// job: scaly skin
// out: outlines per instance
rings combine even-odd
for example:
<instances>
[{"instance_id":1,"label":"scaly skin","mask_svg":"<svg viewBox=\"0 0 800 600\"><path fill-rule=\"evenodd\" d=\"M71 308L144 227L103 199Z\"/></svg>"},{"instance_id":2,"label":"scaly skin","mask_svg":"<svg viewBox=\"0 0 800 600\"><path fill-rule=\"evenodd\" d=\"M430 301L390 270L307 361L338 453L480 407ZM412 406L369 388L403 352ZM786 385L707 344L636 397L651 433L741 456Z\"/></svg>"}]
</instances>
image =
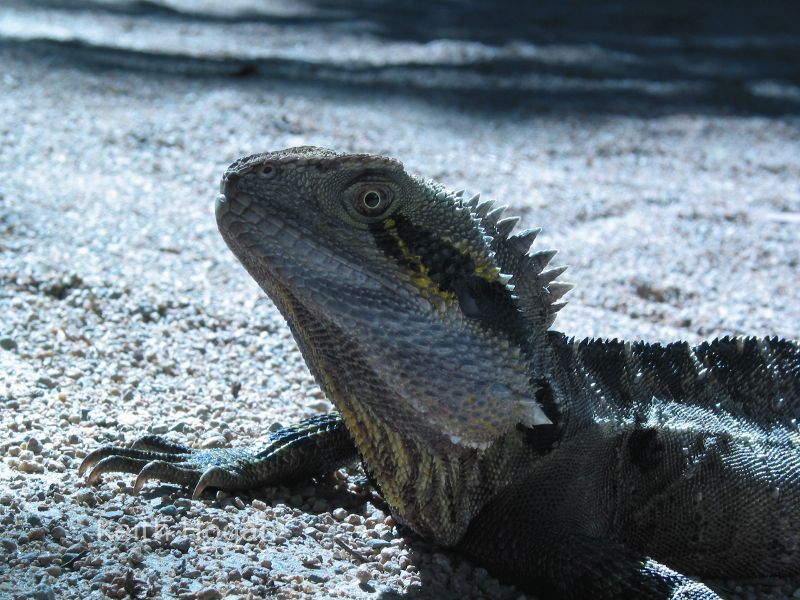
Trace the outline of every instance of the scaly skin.
<instances>
[{"instance_id":1,"label":"scaly skin","mask_svg":"<svg viewBox=\"0 0 800 600\"><path fill-rule=\"evenodd\" d=\"M242 158L225 172L217 207L218 226L227 244L284 315L311 371L339 412L273 433L265 450L193 450L150 435L131 448L105 447L88 455L81 468L94 483L104 471L138 472L137 489L152 477L195 486L195 496L209 486L233 490L319 475L359 457L398 519L429 540L459 550L527 590L570 598L717 598L709 588L685 575L724 578L800 575L800 457L797 421L800 411L800 348L796 342L776 339L722 339L692 348L683 342L665 346L597 340L578 342L548 330L569 286L555 280L564 269L544 270L554 251L527 252L537 231L509 235L517 219L500 219L501 210L407 174L398 161L378 156L341 154L309 146Z\"/></svg>"}]
</instances>

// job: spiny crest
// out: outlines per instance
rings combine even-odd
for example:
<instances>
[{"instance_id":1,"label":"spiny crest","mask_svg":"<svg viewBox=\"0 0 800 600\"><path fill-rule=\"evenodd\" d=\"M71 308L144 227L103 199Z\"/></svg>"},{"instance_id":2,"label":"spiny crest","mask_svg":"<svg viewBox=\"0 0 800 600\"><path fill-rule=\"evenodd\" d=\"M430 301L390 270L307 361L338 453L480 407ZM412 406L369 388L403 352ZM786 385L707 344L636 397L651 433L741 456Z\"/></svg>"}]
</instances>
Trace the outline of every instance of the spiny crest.
<instances>
[{"instance_id":1,"label":"spiny crest","mask_svg":"<svg viewBox=\"0 0 800 600\"><path fill-rule=\"evenodd\" d=\"M481 201L479 193L467 199L461 191L450 196L456 207L456 213L460 210L468 214L475 232L484 241L484 250L488 255L495 272L494 279L506 287L509 293L502 295L508 303L506 309L514 314L507 314L501 321L511 328L506 335L520 335L524 337L523 346L531 350L529 357L532 361L533 372L538 372L540 356L547 330L555 319L555 314L564 304L557 301L573 286L565 283L554 281L564 268L545 270L546 265L554 255L554 251L545 251L529 254L530 246L540 230L526 230L515 236L510 234L518 221L516 217L503 218L505 206L496 207L491 201ZM517 403L517 408L522 410L519 422L529 427L534 427L553 423L559 410L554 401L545 406L541 404L540 399L528 398Z\"/></svg>"},{"instance_id":2,"label":"spiny crest","mask_svg":"<svg viewBox=\"0 0 800 600\"><path fill-rule=\"evenodd\" d=\"M446 238L450 239L459 250L465 252L474 260L476 272L488 280L495 279L506 285L511 276L503 276L494 259L495 252L491 245L493 238L482 225L482 221L488 218L488 212L493 203L487 203L486 214L480 215L484 210L479 204L479 194L468 201L463 201L463 190L453 193L440 192L434 197L434 201L443 201L456 207L455 213L456 217L452 222L441 223L439 234Z\"/></svg>"},{"instance_id":3,"label":"spiny crest","mask_svg":"<svg viewBox=\"0 0 800 600\"><path fill-rule=\"evenodd\" d=\"M476 226L487 243L502 272L497 277L512 290L528 323L540 331L548 329L555 320L557 312L567 304L560 299L572 288L573 284L555 280L565 271L566 267L546 268L556 254L556 250L546 249L528 253L541 228L527 229L511 236L511 232L520 218L516 217L501 218L507 206L495 207L493 201L481 200L478 193L468 199L464 199L464 191L460 190L453 195L453 199L470 212Z\"/></svg>"}]
</instances>

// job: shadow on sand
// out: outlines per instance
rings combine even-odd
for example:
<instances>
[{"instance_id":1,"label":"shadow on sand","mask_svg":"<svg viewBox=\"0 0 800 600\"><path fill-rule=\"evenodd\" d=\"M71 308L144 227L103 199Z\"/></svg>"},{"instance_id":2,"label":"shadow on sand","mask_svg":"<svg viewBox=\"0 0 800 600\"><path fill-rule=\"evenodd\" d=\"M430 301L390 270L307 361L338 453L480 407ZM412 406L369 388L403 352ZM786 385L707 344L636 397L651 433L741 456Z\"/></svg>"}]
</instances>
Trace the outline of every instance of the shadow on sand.
<instances>
[{"instance_id":1,"label":"shadow on sand","mask_svg":"<svg viewBox=\"0 0 800 600\"><path fill-rule=\"evenodd\" d=\"M662 115L678 112L771 115L800 113L800 35L800 4L789 2L631 3L590 3L550 0L529 5L506 0L430 2L309 0L293 13L216 14L183 11L148 0L115 3L67 0L30 0L25 4L92 16L97 14L162 20L166 23L188 23L232 26L260 22L307 31L310 39L323 30L366 35L376 47L387 41L424 44L437 40L506 48L500 58L418 62L395 56L389 65L334 59L335 53L304 59L265 56L261 58L203 56L134 49L75 40L0 38L0 46L25 46L34 54L96 68L128 69L160 75L190 77L243 77L319 87L346 93L406 95L458 108L491 111L522 109L550 113ZM513 43L526 49L516 52Z\"/></svg>"}]
</instances>

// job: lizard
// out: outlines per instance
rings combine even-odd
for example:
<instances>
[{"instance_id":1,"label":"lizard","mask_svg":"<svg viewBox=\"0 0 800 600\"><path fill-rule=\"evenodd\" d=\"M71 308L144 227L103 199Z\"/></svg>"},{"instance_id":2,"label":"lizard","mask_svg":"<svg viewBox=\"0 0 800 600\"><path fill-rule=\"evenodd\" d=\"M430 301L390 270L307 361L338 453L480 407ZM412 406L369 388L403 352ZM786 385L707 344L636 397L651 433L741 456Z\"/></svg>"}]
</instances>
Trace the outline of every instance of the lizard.
<instances>
[{"instance_id":1,"label":"lizard","mask_svg":"<svg viewBox=\"0 0 800 600\"><path fill-rule=\"evenodd\" d=\"M683 341L666 344L568 337L552 327L570 285L558 279L565 267L550 267L553 250L530 250L539 229L516 230L517 217L503 217L505 208L407 172L399 160L378 155L342 153L310 146L252 155L235 161L222 177L215 215L223 240L284 316L311 372L337 410L273 432L262 447L194 449L159 436L146 435L129 447L110 444L88 454L79 468L93 485L107 472L137 472L135 491L154 478L192 487L196 498L208 487L234 491L319 476L359 460L399 523L434 543L454 549L501 578L539 596L567 598L719 598L702 580L798 576L800 572L800 342L774 337L725 337L693 346Z\"/></svg>"}]
</instances>

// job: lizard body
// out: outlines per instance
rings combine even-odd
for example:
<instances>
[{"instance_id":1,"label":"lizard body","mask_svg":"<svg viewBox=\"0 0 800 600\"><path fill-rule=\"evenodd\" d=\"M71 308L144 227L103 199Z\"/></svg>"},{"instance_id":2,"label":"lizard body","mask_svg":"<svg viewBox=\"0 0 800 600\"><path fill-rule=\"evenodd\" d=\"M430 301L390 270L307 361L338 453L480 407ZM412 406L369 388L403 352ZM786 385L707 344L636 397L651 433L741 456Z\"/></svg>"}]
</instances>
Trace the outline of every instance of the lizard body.
<instances>
[{"instance_id":1,"label":"lizard body","mask_svg":"<svg viewBox=\"0 0 800 600\"><path fill-rule=\"evenodd\" d=\"M511 234L517 219L501 219L503 209L407 174L401 163L390 158L304 147L246 157L232 164L223 178L216 219L226 243L283 314L313 375L339 411L274 433L263 450L192 450L150 435L131 448L105 447L87 456L81 471L91 468L90 482L106 471L138 472L137 490L151 477L195 486L195 496L208 487L243 489L321 473L359 458L398 519L428 540L454 548L529 591L567 597L716 598L714 591L688 576L734 578L800 575L800 345L776 338L725 338L698 345L572 339L549 329L570 286L557 280L563 268L547 268L554 251L528 252L538 230Z\"/></svg>"}]
</instances>

